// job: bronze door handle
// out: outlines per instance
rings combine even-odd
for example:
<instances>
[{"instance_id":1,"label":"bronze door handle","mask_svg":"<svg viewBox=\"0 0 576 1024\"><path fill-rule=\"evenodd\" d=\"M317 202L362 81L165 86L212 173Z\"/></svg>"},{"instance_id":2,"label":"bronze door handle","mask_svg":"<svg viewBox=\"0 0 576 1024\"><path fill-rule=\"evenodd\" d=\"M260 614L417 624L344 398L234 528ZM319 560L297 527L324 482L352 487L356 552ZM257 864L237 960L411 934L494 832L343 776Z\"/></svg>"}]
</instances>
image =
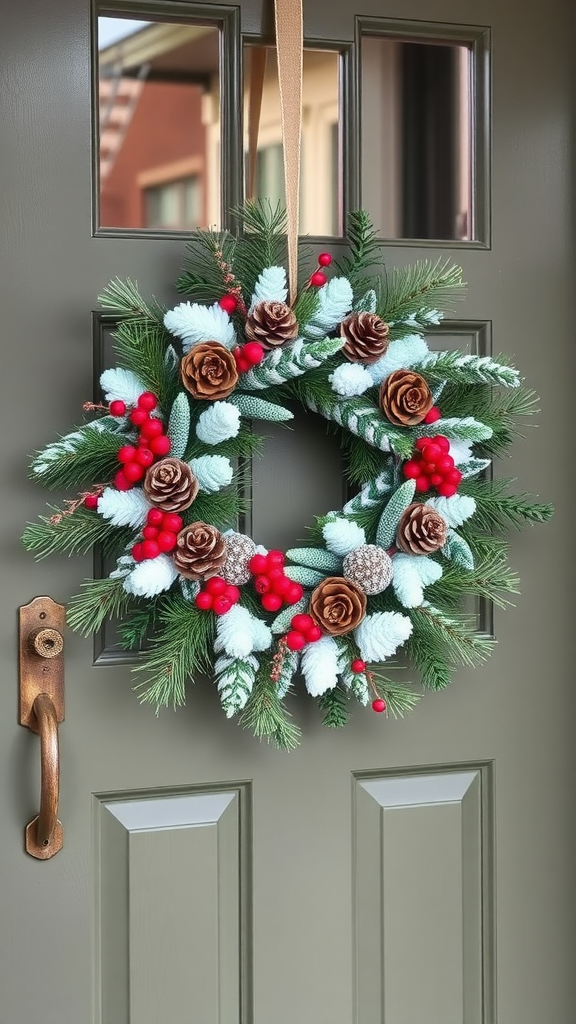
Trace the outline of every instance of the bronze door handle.
<instances>
[{"instance_id":1,"label":"bronze door handle","mask_svg":"<svg viewBox=\"0 0 576 1024\"><path fill-rule=\"evenodd\" d=\"M56 710L50 696L42 692L34 699L33 710L37 723L37 730L40 734L41 754L41 785L40 812L26 827L26 850L34 856L39 857L39 851L55 853L54 845L58 842L57 831L59 831L60 845L62 841L62 827L57 818L59 795L59 747L58 724Z\"/></svg>"}]
</instances>

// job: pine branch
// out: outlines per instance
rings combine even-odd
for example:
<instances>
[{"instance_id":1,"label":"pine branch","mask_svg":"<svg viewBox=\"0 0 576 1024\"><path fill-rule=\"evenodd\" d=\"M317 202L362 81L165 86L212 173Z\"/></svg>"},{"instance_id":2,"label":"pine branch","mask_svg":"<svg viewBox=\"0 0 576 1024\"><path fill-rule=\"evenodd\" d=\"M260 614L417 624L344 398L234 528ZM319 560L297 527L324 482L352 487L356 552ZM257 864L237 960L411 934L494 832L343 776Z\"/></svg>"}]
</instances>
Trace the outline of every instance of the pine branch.
<instances>
[{"instance_id":1,"label":"pine branch","mask_svg":"<svg viewBox=\"0 0 576 1024\"><path fill-rule=\"evenodd\" d=\"M150 306L144 301L139 292L137 282L129 279L125 281L117 278L110 282L98 298L99 304L119 321L131 321L144 326L155 327L163 323L164 309L154 300Z\"/></svg>"},{"instance_id":2,"label":"pine branch","mask_svg":"<svg viewBox=\"0 0 576 1024\"><path fill-rule=\"evenodd\" d=\"M261 739L273 740L279 748L287 750L293 749L298 746L301 733L299 728L289 721L289 715L278 696L276 685L267 675L261 673L257 678L251 695L240 717L240 723L246 728L251 729L255 736Z\"/></svg>"},{"instance_id":3,"label":"pine branch","mask_svg":"<svg viewBox=\"0 0 576 1024\"><path fill-rule=\"evenodd\" d=\"M473 667L487 659L494 643L494 639L475 633L473 620L465 616L447 616L429 604L424 604L410 611L414 629L405 646L406 654L420 672L423 686L433 689L444 688L450 681L452 671L459 664Z\"/></svg>"},{"instance_id":4,"label":"pine branch","mask_svg":"<svg viewBox=\"0 0 576 1024\"><path fill-rule=\"evenodd\" d=\"M425 308L436 307L443 309L450 308L455 298L463 298L465 287L461 279L462 269L441 257L436 263L426 260L417 262L404 268L394 268L391 278L387 279L383 298L377 311L384 321L401 321L421 312Z\"/></svg>"},{"instance_id":5,"label":"pine branch","mask_svg":"<svg viewBox=\"0 0 576 1024\"><path fill-rule=\"evenodd\" d=\"M212 671L211 658L215 634L214 616L198 609L192 604L184 600L178 593L164 595L158 602L158 630L134 671L146 673L147 680L135 686L142 701L153 704L158 708L170 705L174 707L185 704L185 688L188 680L193 681L196 674L203 673L210 675Z\"/></svg>"},{"instance_id":6,"label":"pine branch","mask_svg":"<svg viewBox=\"0 0 576 1024\"><path fill-rule=\"evenodd\" d=\"M487 532L507 530L511 524L520 529L525 522L536 523L547 522L552 516L555 508L549 503L541 503L535 500L532 495L524 492L518 495L506 494L507 489L515 481L507 478L487 480L473 478L463 480L459 491L472 497L476 500L476 510L474 516L475 526Z\"/></svg>"},{"instance_id":7,"label":"pine branch","mask_svg":"<svg viewBox=\"0 0 576 1024\"><path fill-rule=\"evenodd\" d=\"M155 322L141 323L137 321L127 321L119 324L113 335L115 352L121 365L135 373L147 388L157 396L167 417L178 392L179 382L178 374L172 362L166 358L167 349L174 339L164 326Z\"/></svg>"},{"instance_id":8,"label":"pine branch","mask_svg":"<svg viewBox=\"0 0 576 1024\"><path fill-rule=\"evenodd\" d=\"M372 671L375 684L378 691L386 703L388 713L396 719L404 717L404 715L412 710L421 699L422 694L415 692L410 688L410 684L403 684L397 683L384 676L376 672Z\"/></svg>"},{"instance_id":9,"label":"pine branch","mask_svg":"<svg viewBox=\"0 0 576 1024\"><path fill-rule=\"evenodd\" d=\"M84 425L47 446L44 450L35 455L31 464L30 477L49 489L65 489L95 482L103 483L112 479L117 468L117 454L122 445L126 444L126 435L106 430L97 429L89 425Z\"/></svg>"},{"instance_id":10,"label":"pine branch","mask_svg":"<svg viewBox=\"0 0 576 1024\"><path fill-rule=\"evenodd\" d=\"M286 211L279 202L274 208L268 199L257 199L248 201L231 212L240 220L242 232L237 241L234 263L234 271L242 282L244 298L247 305L250 304L258 276L265 267L284 265L286 261Z\"/></svg>"},{"instance_id":11,"label":"pine branch","mask_svg":"<svg viewBox=\"0 0 576 1024\"><path fill-rule=\"evenodd\" d=\"M324 713L322 724L328 728L343 728L347 723L349 715L346 696L341 687L337 686L328 690L318 698L318 706Z\"/></svg>"},{"instance_id":12,"label":"pine branch","mask_svg":"<svg viewBox=\"0 0 576 1024\"><path fill-rule=\"evenodd\" d=\"M103 555L113 555L121 553L133 538L135 532L130 528L114 528L98 514L80 505L72 514L63 513L53 506L49 506L53 511L54 521L49 517L40 517L40 522L27 524L22 539L23 544L27 550L35 553L36 559L40 560L57 552L68 554L82 555L87 553L98 544Z\"/></svg>"},{"instance_id":13,"label":"pine branch","mask_svg":"<svg viewBox=\"0 0 576 1024\"><path fill-rule=\"evenodd\" d=\"M153 630L156 617L156 602L152 599L147 599L146 603L140 604L131 609L129 617L123 619L117 623L117 630L120 644L124 650L139 650Z\"/></svg>"},{"instance_id":14,"label":"pine branch","mask_svg":"<svg viewBox=\"0 0 576 1024\"><path fill-rule=\"evenodd\" d=\"M107 619L119 618L128 613L135 599L124 590L122 578L107 578L101 579L88 579L83 582L81 592L72 598L67 609L67 622L71 629L87 636L98 631Z\"/></svg>"},{"instance_id":15,"label":"pine branch","mask_svg":"<svg viewBox=\"0 0 576 1024\"><path fill-rule=\"evenodd\" d=\"M236 527L240 517L247 512L248 504L241 496L241 482L237 477L235 486L212 493L200 492L195 499L192 505L182 514L185 525L199 521L209 523L220 529Z\"/></svg>"},{"instance_id":16,"label":"pine branch","mask_svg":"<svg viewBox=\"0 0 576 1024\"><path fill-rule=\"evenodd\" d=\"M360 437L368 444L385 452L392 450L403 457L407 457L411 454L413 446L413 438L410 430L397 427L385 420L377 406L365 396L343 399L333 393L321 394L306 378L302 381L294 382L303 404L313 412L318 413L326 419L334 422Z\"/></svg>"},{"instance_id":17,"label":"pine branch","mask_svg":"<svg viewBox=\"0 0 576 1024\"><path fill-rule=\"evenodd\" d=\"M229 290L229 283L225 280L227 273L226 267L232 266L236 249L236 239L227 232L219 232L198 230L187 245L183 270L176 284L177 292L187 294L195 302L214 302L225 292Z\"/></svg>"},{"instance_id":18,"label":"pine branch","mask_svg":"<svg viewBox=\"0 0 576 1024\"><path fill-rule=\"evenodd\" d=\"M520 376L518 370L506 363L504 356L493 359L488 356L482 356L463 354L459 351L445 351L441 352L430 352L421 362L414 365L413 371L424 375L427 380L433 384L444 381L465 385L485 384L515 388L520 385Z\"/></svg>"},{"instance_id":19,"label":"pine branch","mask_svg":"<svg viewBox=\"0 0 576 1024\"><path fill-rule=\"evenodd\" d=\"M254 433L251 424L244 421L241 424L239 433L236 437L219 443L217 447L217 454L233 459L240 458L248 458L252 456L261 456L264 451L264 438ZM202 442L192 434L189 446L186 451L186 460L216 453L214 446Z\"/></svg>"},{"instance_id":20,"label":"pine branch","mask_svg":"<svg viewBox=\"0 0 576 1024\"><path fill-rule=\"evenodd\" d=\"M302 331L302 326L312 321L318 309L319 304L318 289L310 287L305 287L299 293L293 308L293 312L300 327L300 331Z\"/></svg>"},{"instance_id":21,"label":"pine branch","mask_svg":"<svg viewBox=\"0 0 576 1024\"><path fill-rule=\"evenodd\" d=\"M377 238L377 233L367 212L363 210L350 212L347 228L347 239L350 255L334 265L339 273L349 279L356 294L373 284L367 271L381 264L382 247Z\"/></svg>"},{"instance_id":22,"label":"pine branch","mask_svg":"<svg viewBox=\"0 0 576 1024\"><path fill-rule=\"evenodd\" d=\"M507 565L505 556L500 549L485 557L471 570L467 570L453 562L444 564L442 577L427 588L426 593L429 600L434 604L441 604L451 608L456 608L461 604L463 595L476 595L491 601L499 607L504 608L512 603L503 594L519 594L519 579L516 573Z\"/></svg>"}]
</instances>

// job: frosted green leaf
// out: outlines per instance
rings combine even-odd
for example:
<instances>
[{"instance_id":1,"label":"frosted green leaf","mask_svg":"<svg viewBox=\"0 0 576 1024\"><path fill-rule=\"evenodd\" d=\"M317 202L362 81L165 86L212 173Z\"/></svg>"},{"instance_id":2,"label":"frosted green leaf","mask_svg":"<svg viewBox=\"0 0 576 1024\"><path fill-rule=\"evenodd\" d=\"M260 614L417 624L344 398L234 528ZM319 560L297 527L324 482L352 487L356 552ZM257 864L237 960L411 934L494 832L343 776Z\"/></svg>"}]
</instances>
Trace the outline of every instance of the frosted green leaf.
<instances>
[{"instance_id":1,"label":"frosted green leaf","mask_svg":"<svg viewBox=\"0 0 576 1024\"><path fill-rule=\"evenodd\" d=\"M380 519L376 534L376 543L385 549L389 548L393 543L395 539L399 522L403 513L411 503L414 497L416 485L414 480L407 480L396 490L389 500Z\"/></svg>"},{"instance_id":2,"label":"frosted green leaf","mask_svg":"<svg viewBox=\"0 0 576 1024\"><path fill-rule=\"evenodd\" d=\"M228 402L238 408L242 416L249 419L256 419L277 422L287 421L293 419L293 413L280 405L266 401L254 396L235 392L228 398Z\"/></svg>"},{"instance_id":3,"label":"frosted green leaf","mask_svg":"<svg viewBox=\"0 0 576 1024\"><path fill-rule=\"evenodd\" d=\"M474 555L468 543L451 528L448 532L446 543L442 549L442 554L446 557L452 560L463 568L470 571L474 569Z\"/></svg>"},{"instance_id":4,"label":"frosted green leaf","mask_svg":"<svg viewBox=\"0 0 576 1024\"><path fill-rule=\"evenodd\" d=\"M169 419L167 434L171 443L170 454L172 457L181 459L185 453L189 438L190 428L190 408L188 398L186 392L180 392L177 396L172 406Z\"/></svg>"},{"instance_id":5,"label":"frosted green leaf","mask_svg":"<svg viewBox=\"0 0 576 1024\"><path fill-rule=\"evenodd\" d=\"M306 587L315 587L325 579L326 574L304 566L292 565L294 566L285 566L285 575L295 582L297 582Z\"/></svg>"},{"instance_id":6,"label":"frosted green leaf","mask_svg":"<svg viewBox=\"0 0 576 1024\"><path fill-rule=\"evenodd\" d=\"M328 572L340 571L342 567L342 559L336 555L322 548L293 548L286 551L286 557L298 565Z\"/></svg>"}]
</instances>

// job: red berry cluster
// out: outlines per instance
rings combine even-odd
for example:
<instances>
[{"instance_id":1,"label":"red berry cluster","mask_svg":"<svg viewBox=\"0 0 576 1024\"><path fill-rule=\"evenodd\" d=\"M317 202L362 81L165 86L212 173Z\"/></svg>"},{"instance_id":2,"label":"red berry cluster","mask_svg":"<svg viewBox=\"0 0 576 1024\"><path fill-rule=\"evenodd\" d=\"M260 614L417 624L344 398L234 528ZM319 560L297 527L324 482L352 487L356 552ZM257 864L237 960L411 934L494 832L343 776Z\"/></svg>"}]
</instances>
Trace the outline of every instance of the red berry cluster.
<instances>
[{"instance_id":1,"label":"red berry cluster","mask_svg":"<svg viewBox=\"0 0 576 1024\"><path fill-rule=\"evenodd\" d=\"M146 522L142 532L143 539L135 544L130 551L135 561L139 562L157 557L160 553L170 553L176 545L177 535L183 527L183 519L176 513L165 512L158 508L153 508L148 511Z\"/></svg>"},{"instance_id":2,"label":"red berry cluster","mask_svg":"<svg viewBox=\"0 0 576 1024\"><path fill-rule=\"evenodd\" d=\"M219 615L225 615L240 599L241 593L239 588L235 585L229 584L221 577L215 576L210 578L206 581L204 589L199 592L195 599L195 603L196 607L202 610L210 610Z\"/></svg>"},{"instance_id":3,"label":"red berry cluster","mask_svg":"<svg viewBox=\"0 0 576 1024\"><path fill-rule=\"evenodd\" d=\"M448 498L456 494L458 486L462 478L462 474L455 466L454 459L449 454L450 443L448 439L440 434L432 438L422 437L417 440L415 445L416 451L414 457L406 462L403 467L403 473L406 478L415 480L417 492L425 492L434 487L440 496Z\"/></svg>"},{"instance_id":4,"label":"red berry cluster","mask_svg":"<svg viewBox=\"0 0 576 1024\"><path fill-rule=\"evenodd\" d=\"M309 285L316 287L320 287L327 283L327 276L320 268L329 266L332 262L332 256L328 253L321 253L318 257L318 269L309 277Z\"/></svg>"},{"instance_id":5,"label":"red berry cluster","mask_svg":"<svg viewBox=\"0 0 576 1024\"><path fill-rule=\"evenodd\" d=\"M264 555L260 554L253 555L249 563L249 568L254 577L254 585L257 592L261 597L262 607L269 612L279 611L283 604L292 605L300 601L303 595L303 589L301 585L293 581L285 575L284 566L285 556L281 551L273 550Z\"/></svg>"},{"instance_id":6,"label":"red berry cluster","mask_svg":"<svg viewBox=\"0 0 576 1024\"><path fill-rule=\"evenodd\" d=\"M261 362L264 356L264 348L260 343L251 341L241 346L235 347L232 353L236 361L237 368L239 373L245 373L253 367Z\"/></svg>"},{"instance_id":7,"label":"red berry cluster","mask_svg":"<svg viewBox=\"0 0 576 1024\"><path fill-rule=\"evenodd\" d=\"M131 488L144 477L146 471L156 459L166 456L170 450L170 440L164 432L164 427L160 419L148 415L158 406L157 396L150 392L144 392L138 397L137 404L129 414L129 420L139 431L137 446L131 444L122 446L118 452L118 460L121 465L114 478L114 485L118 490L125 491ZM117 400L111 402L109 408L111 414L118 417L126 414L126 406L124 402Z\"/></svg>"},{"instance_id":8,"label":"red berry cluster","mask_svg":"<svg viewBox=\"0 0 576 1024\"><path fill-rule=\"evenodd\" d=\"M288 648L293 651L299 651L308 643L317 642L322 636L322 631L309 614L300 613L293 616L291 620L291 630L286 634L285 641Z\"/></svg>"}]
</instances>

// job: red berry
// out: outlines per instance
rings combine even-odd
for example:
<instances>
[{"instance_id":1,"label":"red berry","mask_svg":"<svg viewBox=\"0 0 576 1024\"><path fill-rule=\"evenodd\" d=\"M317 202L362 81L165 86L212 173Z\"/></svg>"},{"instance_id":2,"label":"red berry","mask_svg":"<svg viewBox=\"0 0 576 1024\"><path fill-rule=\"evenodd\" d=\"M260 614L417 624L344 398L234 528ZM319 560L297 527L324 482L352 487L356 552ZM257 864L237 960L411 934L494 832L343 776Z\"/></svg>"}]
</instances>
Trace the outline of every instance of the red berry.
<instances>
[{"instance_id":1,"label":"red berry","mask_svg":"<svg viewBox=\"0 0 576 1024\"><path fill-rule=\"evenodd\" d=\"M433 406L426 415L423 422L426 424L431 424L435 422L441 418L441 413L438 407Z\"/></svg>"},{"instance_id":2,"label":"red berry","mask_svg":"<svg viewBox=\"0 0 576 1024\"><path fill-rule=\"evenodd\" d=\"M267 575L262 574L257 576L254 581L255 588L258 594L265 594L271 591L271 583Z\"/></svg>"},{"instance_id":3,"label":"red berry","mask_svg":"<svg viewBox=\"0 0 576 1024\"><path fill-rule=\"evenodd\" d=\"M318 266L329 266L332 261L332 257L329 253L321 253L318 257Z\"/></svg>"},{"instance_id":4,"label":"red berry","mask_svg":"<svg viewBox=\"0 0 576 1024\"><path fill-rule=\"evenodd\" d=\"M440 457L437 462L437 470L444 474L450 470L454 468L454 462L453 458L449 455L444 454Z\"/></svg>"},{"instance_id":5,"label":"red berry","mask_svg":"<svg viewBox=\"0 0 576 1024\"><path fill-rule=\"evenodd\" d=\"M165 553L173 550L176 544L176 534L170 531L161 530L156 538L160 551Z\"/></svg>"},{"instance_id":6,"label":"red berry","mask_svg":"<svg viewBox=\"0 0 576 1024\"><path fill-rule=\"evenodd\" d=\"M158 527L147 525L142 529L142 534L145 540L157 540L159 533Z\"/></svg>"},{"instance_id":7,"label":"red berry","mask_svg":"<svg viewBox=\"0 0 576 1024\"><path fill-rule=\"evenodd\" d=\"M136 455L137 450L134 446L130 445L125 445L120 448L117 454L118 461L122 463L128 463L133 461Z\"/></svg>"},{"instance_id":8,"label":"red berry","mask_svg":"<svg viewBox=\"0 0 576 1024\"><path fill-rule=\"evenodd\" d=\"M227 294L218 299L218 304L223 310L229 314L233 314L236 310L237 306L237 301L231 294Z\"/></svg>"},{"instance_id":9,"label":"red berry","mask_svg":"<svg viewBox=\"0 0 576 1024\"><path fill-rule=\"evenodd\" d=\"M456 494L457 490L456 485L444 482L438 486L438 493L443 497L448 498Z\"/></svg>"},{"instance_id":10,"label":"red berry","mask_svg":"<svg viewBox=\"0 0 576 1024\"><path fill-rule=\"evenodd\" d=\"M403 466L403 472L404 476L408 479L416 479L420 475L421 471L421 465L420 461L412 459L406 462Z\"/></svg>"},{"instance_id":11,"label":"red berry","mask_svg":"<svg viewBox=\"0 0 576 1024\"><path fill-rule=\"evenodd\" d=\"M430 443L430 438L426 437L419 437L415 443L415 449L421 452L425 446Z\"/></svg>"},{"instance_id":12,"label":"red berry","mask_svg":"<svg viewBox=\"0 0 576 1024\"><path fill-rule=\"evenodd\" d=\"M441 473L433 473L430 477L430 482L432 486L437 487L443 482L444 478Z\"/></svg>"},{"instance_id":13,"label":"red berry","mask_svg":"<svg viewBox=\"0 0 576 1024\"><path fill-rule=\"evenodd\" d=\"M148 418L148 413L144 409L136 408L131 411L129 418L132 424L136 426L141 426Z\"/></svg>"},{"instance_id":14,"label":"red berry","mask_svg":"<svg viewBox=\"0 0 576 1024\"><path fill-rule=\"evenodd\" d=\"M286 644L290 650L295 651L301 650L306 645L306 637L300 632L292 629L286 636Z\"/></svg>"},{"instance_id":15,"label":"red berry","mask_svg":"<svg viewBox=\"0 0 576 1024\"><path fill-rule=\"evenodd\" d=\"M462 479L462 474L457 468L453 468L446 473L444 478L446 483L453 484L458 486Z\"/></svg>"},{"instance_id":16,"label":"red berry","mask_svg":"<svg viewBox=\"0 0 576 1024\"><path fill-rule=\"evenodd\" d=\"M148 391L143 393L138 397L137 406L142 409L149 412L156 408L158 401L157 397L151 392Z\"/></svg>"},{"instance_id":17,"label":"red berry","mask_svg":"<svg viewBox=\"0 0 576 1024\"><path fill-rule=\"evenodd\" d=\"M99 495L93 494L87 494L84 499L84 506L90 510L94 510L97 508L99 497Z\"/></svg>"},{"instance_id":18,"label":"red berry","mask_svg":"<svg viewBox=\"0 0 576 1024\"><path fill-rule=\"evenodd\" d=\"M309 280L310 285L314 287L320 287L327 283L327 278L325 274L321 271L315 271L311 276Z\"/></svg>"},{"instance_id":19,"label":"red berry","mask_svg":"<svg viewBox=\"0 0 576 1024\"><path fill-rule=\"evenodd\" d=\"M163 530L177 534L183 527L183 522L182 517L175 513L163 512L162 513L161 525Z\"/></svg>"},{"instance_id":20,"label":"red berry","mask_svg":"<svg viewBox=\"0 0 576 1024\"><path fill-rule=\"evenodd\" d=\"M271 567L267 567L266 575L272 583L273 582L283 577L284 575L284 570L282 566L276 565L272 565Z\"/></svg>"},{"instance_id":21,"label":"red berry","mask_svg":"<svg viewBox=\"0 0 576 1024\"><path fill-rule=\"evenodd\" d=\"M351 670L355 673L363 673L366 668L366 662L361 659L354 659L351 664Z\"/></svg>"},{"instance_id":22,"label":"red berry","mask_svg":"<svg viewBox=\"0 0 576 1024\"><path fill-rule=\"evenodd\" d=\"M148 525L158 527L162 526L164 521L165 513L163 513L161 509L157 508L153 508L148 511L146 520Z\"/></svg>"},{"instance_id":23,"label":"red berry","mask_svg":"<svg viewBox=\"0 0 576 1024\"><path fill-rule=\"evenodd\" d=\"M143 466L138 461L133 461L128 463L124 466L123 471L125 478L132 483L134 483L143 478L145 470Z\"/></svg>"},{"instance_id":24,"label":"red berry","mask_svg":"<svg viewBox=\"0 0 576 1024\"><path fill-rule=\"evenodd\" d=\"M164 430L162 422L156 418L149 418L140 426L140 435L148 439L152 439L161 435Z\"/></svg>"},{"instance_id":25,"label":"red berry","mask_svg":"<svg viewBox=\"0 0 576 1024\"><path fill-rule=\"evenodd\" d=\"M141 562L144 558L142 551L142 543L137 543L132 546L131 552L132 556L136 562Z\"/></svg>"},{"instance_id":26,"label":"red berry","mask_svg":"<svg viewBox=\"0 0 576 1024\"><path fill-rule=\"evenodd\" d=\"M293 616L291 620L291 625L293 630L304 633L314 625L314 621L310 615L302 613Z\"/></svg>"},{"instance_id":27,"label":"red berry","mask_svg":"<svg viewBox=\"0 0 576 1024\"><path fill-rule=\"evenodd\" d=\"M232 351L232 353L234 357L237 364L238 364L239 359L242 354L242 349L240 346L236 346Z\"/></svg>"},{"instance_id":28,"label":"red berry","mask_svg":"<svg viewBox=\"0 0 576 1024\"><path fill-rule=\"evenodd\" d=\"M267 567L278 566L283 566L285 561L285 556L283 552L279 550L270 550L266 556Z\"/></svg>"},{"instance_id":29,"label":"red berry","mask_svg":"<svg viewBox=\"0 0 576 1024\"><path fill-rule=\"evenodd\" d=\"M440 448L443 453L447 453L449 451L450 445L449 439L442 435L437 435L431 439L433 443L437 444Z\"/></svg>"},{"instance_id":30,"label":"red berry","mask_svg":"<svg viewBox=\"0 0 576 1024\"><path fill-rule=\"evenodd\" d=\"M154 461L154 455L150 449L142 447L137 449L134 457L134 461L139 464L145 469L149 467Z\"/></svg>"},{"instance_id":31,"label":"red berry","mask_svg":"<svg viewBox=\"0 0 576 1024\"><path fill-rule=\"evenodd\" d=\"M261 602L264 609L269 612L274 612L279 610L282 605L282 597L279 595L272 592L262 594Z\"/></svg>"},{"instance_id":32,"label":"red berry","mask_svg":"<svg viewBox=\"0 0 576 1024\"><path fill-rule=\"evenodd\" d=\"M240 600L241 594L241 590L236 586L231 584L227 584L225 592L225 596L230 600L231 604L236 604Z\"/></svg>"},{"instance_id":33,"label":"red berry","mask_svg":"<svg viewBox=\"0 0 576 1024\"><path fill-rule=\"evenodd\" d=\"M157 557L160 553L160 549L156 540L144 540L141 546L142 554L144 559L152 559Z\"/></svg>"},{"instance_id":34,"label":"red berry","mask_svg":"<svg viewBox=\"0 0 576 1024\"><path fill-rule=\"evenodd\" d=\"M126 407L125 403L121 400L112 400L109 405L109 411L112 416L117 417L123 417L126 412Z\"/></svg>"},{"instance_id":35,"label":"red berry","mask_svg":"<svg viewBox=\"0 0 576 1024\"><path fill-rule=\"evenodd\" d=\"M430 486L430 481L427 475L420 475L416 480L416 490L423 493L429 490Z\"/></svg>"},{"instance_id":36,"label":"red berry","mask_svg":"<svg viewBox=\"0 0 576 1024\"><path fill-rule=\"evenodd\" d=\"M265 555L261 554L254 554L249 562L248 566L252 574L260 574L266 571L267 565L267 560Z\"/></svg>"},{"instance_id":37,"label":"red berry","mask_svg":"<svg viewBox=\"0 0 576 1024\"><path fill-rule=\"evenodd\" d=\"M307 642L317 642L322 636L322 631L320 627L314 624L306 630L305 635Z\"/></svg>"},{"instance_id":38,"label":"red berry","mask_svg":"<svg viewBox=\"0 0 576 1024\"><path fill-rule=\"evenodd\" d=\"M205 586L206 591L214 596L219 596L225 593L227 584L223 577L215 576L207 579Z\"/></svg>"},{"instance_id":39,"label":"red berry","mask_svg":"<svg viewBox=\"0 0 576 1024\"><path fill-rule=\"evenodd\" d=\"M171 446L170 440L165 434L160 434L150 440L149 447L154 455L163 456L169 453Z\"/></svg>"},{"instance_id":40,"label":"red berry","mask_svg":"<svg viewBox=\"0 0 576 1024\"><path fill-rule=\"evenodd\" d=\"M264 348L259 342L248 342L243 346L242 353L244 357L248 360L251 365L256 365L260 363L264 356Z\"/></svg>"},{"instance_id":41,"label":"red berry","mask_svg":"<svg viewBox=\"0 0 576 1024\"><path fill-rule=\"evenodd\" d=\"M250 370L252 365L247 357L242 353L241 353L237 361L237 365L239 373L245 373Z\"/></svg>"},{"instance_id":42,"label":"red berry","mask_svg":"<svg viewBox=\"0 0 576 1024\"><path fill-rule=\"evenodd\" d=\"M273 579L272 580L272 590L283 597L287 592L292 582L281 570L281 575ZM271 578L271 574L276 570L271 570L269 578Z\"/></svg>"},{"instance_id":43,"label":"red berry","mask_svg":"<svg viewBox=\"0 0 576 1024\"><path fill-rule=\"evenodd\" d=\"M200 591L195 598L195 606L201 610L209 610L212 608L213 600L212 596L206 591Z\"/></svg>"},{"instance_id":44,"label":"red berry","mask_svg":"<svg viewBox=\"0 0 576 1024\"><path fill-rule=\"evenodd\" d=\"M384 712L386 709L386 702L381 698L377 698L372 703L372 708L375 712L380 713Z\"/></svg>"},{"instance_id":45,"label":"red berry","mask_svg":"<svg viewBox=\"0 0 576 1024\"><path fill-rule=\"evenodd\" d=\"M123 471L119 470L114 477L114 484L117 490L122 491L126 491L132 487L132 483L126 478Z\"/></svg>"},{"instance_id":46,"label":"red berry","mask_svg":"<svg viewBox=\"0 0 576 1024\"><path fill-rule=\"evenodd\" d=\"M232 605L229 599L223 594L215 597L214 596L212 608L215 614L220 615L226 614L230 609Z\"/></svg>"},{"instance_id":47,"label":"red berry","mask_svg":"<svg viewBox=\"0 0 576 1024\"><path fill-rule=\"evenodd\" d=\"M287 604L295 604L299 602L303 596L303 589L302 585L296 582L292 582L286 592L284 598Z\"/></svg>"},{"instance_id":48,"label":"red berry","mask_svg":"<svg viewBox=\"0 0 576 1024\"><path fill-rule=\"evenodd\" d=\"M425 445L422 451L422 458L428 463L435 463L442 453L439 446L431 442L431 443Z\"/></svg>"}]
</instances>

